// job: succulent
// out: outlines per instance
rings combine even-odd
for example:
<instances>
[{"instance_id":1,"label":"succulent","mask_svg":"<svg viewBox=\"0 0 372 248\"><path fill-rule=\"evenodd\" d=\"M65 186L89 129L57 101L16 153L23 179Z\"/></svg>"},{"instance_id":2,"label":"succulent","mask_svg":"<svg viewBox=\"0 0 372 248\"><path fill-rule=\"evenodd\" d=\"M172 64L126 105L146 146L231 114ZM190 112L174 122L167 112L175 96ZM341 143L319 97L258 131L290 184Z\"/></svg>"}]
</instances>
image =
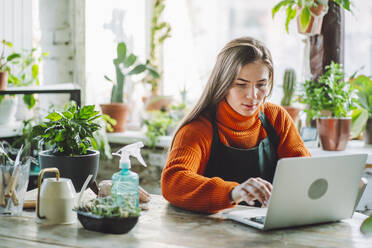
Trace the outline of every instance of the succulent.
<instances>
[{"instance_id":1,"label":"succulent","mask_svg":"<svg viewBox=\"0 0 372 248\"><path fill-rule=\"evenodd\" d=\"M290 68L285 70L283 81L283 93L284 93L283 97L281 101L281 105L284 106L290 106L292 102L293 98L296 88L296 75L295 70Z\"/></svg>"}]
</instances>

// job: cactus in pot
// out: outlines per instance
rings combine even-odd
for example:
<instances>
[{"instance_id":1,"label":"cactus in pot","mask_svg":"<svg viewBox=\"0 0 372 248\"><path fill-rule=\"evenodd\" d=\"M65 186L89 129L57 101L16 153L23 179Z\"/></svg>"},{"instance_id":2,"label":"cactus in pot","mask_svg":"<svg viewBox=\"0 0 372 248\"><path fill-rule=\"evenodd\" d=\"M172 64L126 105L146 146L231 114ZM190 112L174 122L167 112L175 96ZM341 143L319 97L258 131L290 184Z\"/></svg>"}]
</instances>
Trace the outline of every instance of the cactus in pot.
<instances>
[{"instance_id":1,"label":"cactus in pot","mask_svg":"<svg viewBox=\"0 0 372 248\"><path fill-rule=\"evenodd\" d=\"M110 104L101 104L102 112L117 121L113 128L114 132L121 132L125 130L125 126L129 109L127 104L124 104L124 93L126 78L130 76L140 74L147 71L155 76L153 77L159 77L159 73L150 66L148 61L144 64L140 63L136 63L137 59L137 56L127 51L127 47L124 42L120 42L117 46L117 57L113 59L113 63L115 68L116 80L111 80L108 76L104 76L106 80L107 80L113 83L113 87L112 87Z\"/></svg>"},{"instance_id":2,"label":"cactus in pot","mask_svg":"<svg viewBox=\"0 0 372 248\"><path fill-rule=\"evenodd\" d=\"M296 107L291 106L295 95L296 87L296 73L294 69L290 68L289 68L284 71L283 85L283 97L281 101L281 104L286 110L295 122L297 121L298 115L300 111L300 109Z\"/></svg>"},{"instance_id":3,"label":"cactus in pot","mask_svg":"<svg viewBox=\"0 0 372 248\"><path fill-rule=\"evenodd\" d=\"M292 102L293 98L296 88L296 74L294 70L290 68L285 70L283 81L283 93L284 93L283 97L281 101L281 105L284 106L290 106Z\"/></svg>"}]
</instances>

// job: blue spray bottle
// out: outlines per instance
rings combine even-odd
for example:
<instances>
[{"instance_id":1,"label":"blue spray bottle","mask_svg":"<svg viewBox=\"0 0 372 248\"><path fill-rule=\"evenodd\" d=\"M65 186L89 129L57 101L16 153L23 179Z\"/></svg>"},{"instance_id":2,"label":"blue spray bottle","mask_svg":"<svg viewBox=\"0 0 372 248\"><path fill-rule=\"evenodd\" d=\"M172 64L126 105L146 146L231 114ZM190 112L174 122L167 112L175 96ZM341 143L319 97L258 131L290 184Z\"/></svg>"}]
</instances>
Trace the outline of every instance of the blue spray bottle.
<instances>
[{"instance_id":1,"label":"blue spray bottle","mask_svg":"<svg viewBox=\"0 0 372 248\"><path fill-rule=\"evenodd\" d=\"M116 196L119 204L130 204L133 208L134 206L139 207L139 178L137 173L130 171L131 165L130 158L128 157L132 156L136 157L139 162L144 166L147 166L141 155L140 150L144 145L143 142L138 142L125 146L113 154L121 157L119 166L121 170L112 176L112 183L111 194Z\"/></svg>"}]
</instances>

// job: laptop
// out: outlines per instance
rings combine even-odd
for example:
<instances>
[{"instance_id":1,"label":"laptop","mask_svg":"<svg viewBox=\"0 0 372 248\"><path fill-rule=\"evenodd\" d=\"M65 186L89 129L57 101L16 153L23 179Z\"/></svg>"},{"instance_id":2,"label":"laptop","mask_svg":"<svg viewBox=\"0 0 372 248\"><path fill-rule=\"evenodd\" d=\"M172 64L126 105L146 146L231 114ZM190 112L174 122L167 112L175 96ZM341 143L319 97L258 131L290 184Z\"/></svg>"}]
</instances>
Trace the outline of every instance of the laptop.
<instances>
[{"instance_id":1,"label":"laptop","mask_svg":"<svg viewBox=\"0 0 372 248\"><path fill-rule=\"evenodd\" d=\"M367 158L367 154L354 154L350 155L334 155L318 157L306 157L284 158L279 160L276 168L270 200L267 208L250 208L241 206L222 212L222 216L262 230L267 230L338 221L344 219L351 218L354 212L357 202L358 197L360 200L359 187Z\"/></svg>"}]
</instances>

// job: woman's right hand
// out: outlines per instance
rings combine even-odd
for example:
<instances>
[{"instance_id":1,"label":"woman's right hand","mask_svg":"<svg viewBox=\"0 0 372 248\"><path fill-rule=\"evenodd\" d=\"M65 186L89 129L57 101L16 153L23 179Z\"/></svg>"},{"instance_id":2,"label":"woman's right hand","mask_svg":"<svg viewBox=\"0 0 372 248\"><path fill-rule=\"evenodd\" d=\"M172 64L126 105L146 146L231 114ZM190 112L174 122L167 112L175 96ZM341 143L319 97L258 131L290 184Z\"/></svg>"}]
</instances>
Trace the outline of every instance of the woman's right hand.
<instances>
[{"instance_id":1,"label":"woman's right hand","mask_svg":"<svg viewBox=\"0 0 372 248\"><path fill-rule=\"evenodd\" d=\"M267 181L261 178L251 178L237 186L230 192L230 196L233 201L237 203L244 201L249 205L254 205L254 200L258 200L262 205L262 207L267 207L268 201L271 195L272 187L272 185Z\"/></svg>"}]
</instances>

